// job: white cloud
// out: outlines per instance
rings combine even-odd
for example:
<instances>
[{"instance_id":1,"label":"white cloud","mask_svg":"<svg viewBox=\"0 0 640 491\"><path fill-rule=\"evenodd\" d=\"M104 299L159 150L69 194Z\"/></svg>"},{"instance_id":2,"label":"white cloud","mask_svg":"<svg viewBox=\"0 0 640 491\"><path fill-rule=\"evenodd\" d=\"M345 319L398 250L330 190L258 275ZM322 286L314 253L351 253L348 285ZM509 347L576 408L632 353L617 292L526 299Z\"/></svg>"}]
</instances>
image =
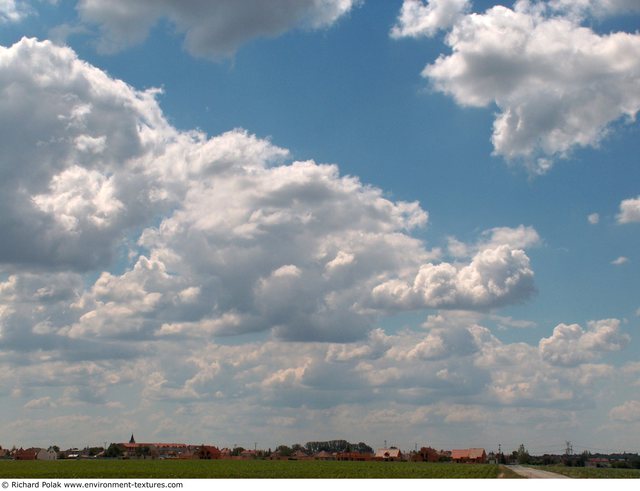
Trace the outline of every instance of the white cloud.
<instances>
[{"instance_id":1,"label":"white cloud","mask_svg":"<svg viewBox=\"0 0 640 491\"><path fill-rule=\"evenodd\" d=\"M238 129L210 139L197 132L181 133L168 125L151 92L139 92L78 59L70 49L26 39L0 52L6 60L0 81L16 93L0 100L5 116L7 152L2 155L0 199L5 205L6 238L0 247L0 262L31 267L90 269L107 263L121 245L126 233L173 207L155 226L144 229L136 245L129 243L132 265L120 274L105 272L72 302L72 309L48 319L45 312L31 323L55 346L70 346L95 339L153 339L157 336L203 336L270 331L282 339L340 341L363 338L374 328L376 319L390 310L436 307L484 309L522 301L533 292L533 273L523 249L540 241L532 227L496 228L484 233L468 263L437 263L439 251L430 251L409 233L426 225L429 216L417 203L389 201L381 190L361 183L357 178L341 176L337 167L308 161L284 164L288 151ZM392 282L415 283L411 299L398 299L386 291ZM24 322L23 314L17 312L12 322ZM14 165L28 160L38 165Z\"/></svg>"},{"instance_id":2,"label":"white cloud","mask_svg":"<svg viewBox=\"0 0 640 491\"><path fill-rule=\"evenodd\" d=\"M404 0L396 23L391 30L391 36L394 38L427 36L428 38L434 36L438 31L448 29L457 22L457 20L469 10L471 6L470 0L427 0L425 4L422 0Z\"/></svg>"},{"instance_id":3,"label":"white cloud","mask_svg":"<svg viewBox=\"0 0 640 491\"><path fill-rule=\"evenodd\" d=\"M7 23L18 22L24 18L29 12L28 4L27 3L14 0L0 0L0 24Z\"/></svg>"},{"instance_id":4,"label":"white cloud","mask_svg":"<svg viewBox=\"0 0 640 491\"><path fill-rule=\"evenodd\" d=\"M624 264L628 262L629 260L628 258L624 256L621 256L610 262L612 265L619 266Z\"/></svg>"},{"instance_id":5,"label":"white cloud","mask_svg":"<svg viewBox=\"0 0 640 491\"><path fill-rule=\"evenodd\" d=\"M43 397L38 399L34 399L29 401L24 405L24 409L46 409L53 408L57 405L50 399L52 398L48 397Z\"/></svg>"},{"instance_id":6,"label":"white cloud","mask_svg":"<svg viewBox=\"0 0 640 491\"><path fill-rule=\"evenodd\" d=\"M200 293L196 303L189 306L192 318L163 323L162 334L232 334L273 329L281 338L301 340L316 339L337 340L364 336L372 326L372 314L364 311L362 306L378 276L432 257L421 242L407 235L408 231L426 224L427 214L415 203L393 202L383 197L381 190L362 185L356 178L340 176L336 166L304 162L276 166L270 165L271 155L282 153L264 141L235 130L219 137L200 148L200 159L213 163L195 174L182 204L157 227L147 228L142 235L139 243L172 274L171 282L180 279L178 288L198 287Z\"/></svg>"},{"instance_id":7,"label":"white cloud","mask_svg":"<svg viewBox=\"0 0 640 491\"><path fill-rule=\"evenodd\" d=\"M77 7L81 19L86 22L100 24L102 33L100 48L106 51L113 51L143 41L152 27L162 18L168 19L185 38L185 48L193 55L214 59L231 55L243 44L256 37L273 37L294 28L320 29L331 25L357 5L360 0L273 0L266 2L259 0L139 0L133 4L127 0L80 0Z\"/></svg>"},{"instance_id":8,"label":"white cloud","mask_svg":"<svg viewBox=\"0 0 640 491\"><path fill-rule=\"evenodd\" d=\"M393 279L376 286L373 291L374 302L383 306L404 308L453 308L483 309L522 301L534 294L533 273L530 267L528 256L521 249L512 249L505 244L494 248L485 249L475 255L469 265L459 266L447 263L434 264L430 263L422 265L412 281Z\"/></svg>"},{"instance_id":9,"label":"white cloud","mask_svg":"<svg viewBox=\"0 0 640 491\"><path fill-rule=\"evenodd\" d=\"M539 344L539 349L542 359L554 365L571 366L592 361L598 359L604 352L619 351L629 342L630 337L620 331L620 321L616 319L605 319L607 320L592 321L588 323L588 327L586 331L576 324L560 324L555 327L551 337L542 339Z\"/></svg>"},{"instance_id":10,"label":"white cloud","mask_svg":"<svg viewBox=\"0 0 640 491\"><path fill-rule=\"evenodd\" d=\"M369 421L398 421L397 429L405 432L407 418L419 427L425 417L453 429L460 420L473 425L493 422L496 407L588 406L599 386L591 382L612 377L610 366L592 364L602 352L622 348L626 339L613 321L598 321L565 343L586 353L570 363L542 363L545 360L567 362L556 332L545 350L524 343L504 343L480 325L481 316L468 312L439 312L420 328L405 327L390 335L378 326L378 319L396 310L438 307L484 310L526 299L533 291L533 273L524 249L538 245L542 240L532 227L490 228L474 244L457 243L462 253L449 263L411 234L429 221L419 204L390 200L382 190L341 175L336 165L287 161L288 151L239 129L211 138L197 132L182 133L168 125L151 92L139 92L77 59L71 50L27 39L1 51L0 86L16 93L0 98L6 151L0 158L2 220L20 225L7 228L0 244L0 389L15 410L46 408L52 416L45 421L65 429L62 440L81 439L97 418L68 415L68 408L106 404L122 424L140 426L159 439L197 440L205 431L230 438L248 430L257 434L362 427ZM44 420L18 418L0 426L0 438L34 439L47 426ZM131 263L105 272L101 267L114 249L129 248ZM9 253L42 241L27 261ZM278 428L252 422L250 415L260 409ZM261 332L226 344L217 337L225 335ZM180 401L181 413L175 415L165 401ZM113 428L113 420L98 420L98 424ZM492 321L517 324L507 316ZM112 430L95 433L110 440ZM349 413L363 416L353 425Z\"/></svg>"},{"instance_id":11,"label":"white cloud","mask_svg":"<svg viewBox=\"0 0 640 491\"><path fill-rule=\"evenodd\" d=\"M345 436L357 428L363 431L361 439L370 442L391 432L399 438L414 438L403 429L410 420L412 433L426 424L431 428L444 427L450 442L460 422L466 422L466 439L469 429L496 425L505 431L504 420L533 425L571 418L572 411L591 408L594 400L608 391L606 383L619 375L613 367L585 362L569 366L544 363L544 356L537 347L522 343L503 343L485 328L460 313L440 312L441 321L425 330L408 328L392 335L376 329L359 343L282 343L274 339L226 345L207 339L181 339L179 343L160 339L147 346L147 350L136 360L55 361L24 358L0 373L1 385L12 392L18 405L28 409L47 408L54 424L61 408L107 403L118 418L136 425L136 433L159 434L168 439L197 440L204 430L216 435L216 443L235 442L248 434L264 443L278 433L278 440L331 431ZM2 427L0 438L34 438L33 432L18 419ZM80 439L85 425L71 427L63 441ZM271 426L265 429L250 416L258 409ZM167 401L180 401L180 414L174 414ZM370 429L374 421L386 424L382 430ZM232 429L244 424L241 432Z\"/></svg>"},{"instance_id":12,"label":"white cloud","mask_svg":"<svg viewBox=\"0 0 640 491\"><path fill-rule=\"evenodd\" d=\"M485 107L495 104L499 111L494 122L492 139L495 154L512 161L522 161L532 172L540 174L549 170L557 159L568 156L574 148L596 146L606 136L613 122L634 120L640 105L640 35L622 32L600 35L569 17L546 16L540 10L521 2L515 10L500 6L492 7L484 13L465 15L456 22L445 41L452 50L451 55L442 55L422 72L436 90L452 96L461 106Z\"/></svg>"},{"instance_id":13,"label":"white cloud","mask_svg":"<svg viewBox=\"0 0 640 491\"><path fill-rule=\"evenodd\" d=\"M535 229L530 226L520 225L514 228L508 227L497 227L483 231L479 240L474 244L465 244L454 238L450 237L448 241L448 251L453 257L460 258L469 257L483 250L490 249L494 249L500 246L505 245L515 249L524 249L538 246L543 242Z\"/></svg>"},{"instance_id":14,"label":"white cloud","mask_svg":"<svg viewBox=\"0 0 640 491\"><path fill-rule=\"evenodd\" d=\"M634 198L623 200L620 204L620 212L617 216L617 220L619 224L633 223L640 222L640 195L638 198Z\"/></svg>"},{"instance_id":15,"label":"white cloud","mask_svg":"<svg viewBox=\"0 0 640 491\"><path fill-rule=\"evenodd\" d=\"M627 401L623 404L615 407L610 410L609 415L610 419L627 423L640 422L640 401L636 400L630 400L632 401Z\"/></svg>"},{"instance_id":16,"label":"white cloud","mask_svg":"<svg viewBox=\"0 0 640 491\"><path fill-rule=\"evenodd\" d=\"M592 15L598 17L603 17L612 16L635 12L640 12L640 4L635 0L548 0L548 7L553 10L566 13L580 17Z\"/></svg>"},{"instance_id":17,"label":"white cloud","mask_svg":"<svg viewBox=\"0 0 640 491\"><path fill-rule=\"evenodd\" d=\"M0 223L4 237L0 244L0 263L26 264L50 267L70 267L76 269L88 269L108 263L125 231L142 223L164 204L153 198L157 170L149 164L154 156L163 151L177 134L165 121L154 98L156 91L139 92L78 59L73 50L30 39L23 39L9 48L0 47L0 111L2 115L0 141L4 150L0 159L0 201L3 211Z\"/></svg>"},{"instance_id":18,"label":"white cloud","mask_svg":"<svg viewBox=\"0 0 640 491\"><path fill-rule=\"evenodd\" d=\"M599 223L600 219L600 217L598 213L593 213L589 215L588 215L587 219L590 224L594 225Z\"/></svg>"},{"instance_id":19,"label":"white cloud","mask_svg":"<svg viewBox=\"0 0 640 491\"><path fill-rule=\"evenodd\" d=\"M96 171L89 171L83 168L74 166L53 177L50 186L50 193L34 196L33 200L40 210L51 215L58 220L66 231L76 231L81 228L80 221L85 219L97 228L103 228L111 225L123 208L123 204L115 196L115 189L113 180Z\"/></svg>"}]
</instances>

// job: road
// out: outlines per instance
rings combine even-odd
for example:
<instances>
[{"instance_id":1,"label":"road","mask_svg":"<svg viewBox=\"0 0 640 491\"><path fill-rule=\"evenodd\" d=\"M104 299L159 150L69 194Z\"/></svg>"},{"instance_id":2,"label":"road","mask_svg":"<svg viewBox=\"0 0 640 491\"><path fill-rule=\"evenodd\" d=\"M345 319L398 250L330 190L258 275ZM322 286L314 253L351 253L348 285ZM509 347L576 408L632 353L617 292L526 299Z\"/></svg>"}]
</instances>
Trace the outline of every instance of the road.
<instances>
[{"instance_id":1,"label":"road","mask_svg":"<svg viewBox=\"0 0 640 491\"><path fill-rule=\"evenodd\" d=\"M518 465L510 465L509 468L510 469L524 477L528 478L541 479L569 479L568 477L560 474L555 473L524 466Z\"/></svg>"}]
</instances>

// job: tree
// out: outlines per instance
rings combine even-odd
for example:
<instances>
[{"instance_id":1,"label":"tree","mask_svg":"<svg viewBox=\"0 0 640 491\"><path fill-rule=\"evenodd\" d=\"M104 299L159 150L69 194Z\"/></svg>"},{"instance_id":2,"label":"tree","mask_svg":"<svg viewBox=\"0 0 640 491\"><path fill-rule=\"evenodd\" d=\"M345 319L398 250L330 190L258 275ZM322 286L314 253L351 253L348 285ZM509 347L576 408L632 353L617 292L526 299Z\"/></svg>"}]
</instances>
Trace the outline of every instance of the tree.
<instances>
[{"instance_id":1,"label":"tree","mask_svg":"<svg viewBox=\"0 0 640 491\"><path fill-rule=\"evenodd\" d=\"M150 447L145 445L146 446L139 447L140 453L142 455L143 459L146 459L148 455L149 456L151 449Z\"/></svg>"},{"instance_id":2,"label":"tree","mask_svg":"<svg viewBox=\"0 0 640 491\"><path fill-rule=\"evenodd\" d=\"M516 456L518 464L525 464L529 463L530 459L530 456L525 447L524 444L521 444L518 449Z\"/></svg>"},{"instance_id":3,"label":"tree","mask_svg":"<svg viewBox=\"0 0 640 491\"><path fill-rule=\"evenodd\" d=\"M285 445L279 445L276 450L278 451L280 455L284 457L288 457L292 455L293 454L293 450L289 447Z\"/></svg>"},{"instance_id":4,"label":"tree","mask_svg":"<svg viewBox=\"0 0 640 491\"><path fill-rule=\"evenodd\" d=\"M113 443L111 443L107 449L105 453L105 456L111 458L118 458L122 456L123 455L123 451L120 445Z\"/></svg>"},{"instance_id":5,"label":"tree","mask_svg":"<svg viewBox=\"0 0 640 491\"><path fill-rule=\"evenodd\" d=\"M234 456L240 456L242 452L246 451L245 450L243 447L239 446L233 449L231 455Z\"/></svg>"}]
</instances>

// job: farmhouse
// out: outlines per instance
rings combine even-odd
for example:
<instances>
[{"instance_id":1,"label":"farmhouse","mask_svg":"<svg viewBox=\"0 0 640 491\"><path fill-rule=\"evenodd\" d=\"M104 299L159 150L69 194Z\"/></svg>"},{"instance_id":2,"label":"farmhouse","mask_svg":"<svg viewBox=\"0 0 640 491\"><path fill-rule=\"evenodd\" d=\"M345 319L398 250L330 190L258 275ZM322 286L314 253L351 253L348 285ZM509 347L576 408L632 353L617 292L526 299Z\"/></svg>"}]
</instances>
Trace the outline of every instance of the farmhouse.
<instances>
[{"instance_id":1,"label":"farmhouse","mask_svg":"<svg viewBox=\"0 0 640 491\"><path fill-rule=\"evenodd\" d=\"M611 467L611 463L609 459L600 457L601 458L594 458L596 457L587 459L585 463L585 467L607 468Z\"/></svg>"},{"instance_id":2,"label":"farmhouse","mask_svg":"<svg viewBox=\"0 0 640 491\"><path fill-rule=\"evenodd\" d=\"M53 460L57 460L57 452L51 448L49 449L40 449L37 454L36 457L37 460L46 460L48 461Z\"/></svg>"},{"instance_id":3,"label":"farmhouse","mask_svg":"<svg viewBox=\"0 0 640 491\"><path fill-rule=\"evenodd\" d=\"M336 459L336 456L333 454L323 450L324 451L317 452L313 457L317 460L321 460L325 461L334 460Z\"/></svg>"},{"instance_id":4,"label":"farmhouse","mask_svg":"<svg viewBox=\"0 0 640 491\"><path fill-rule=\"evenodd\" d=\"M208 445L200 445L198 453L198 457L205 460L220 459L221 457L221 451L217 447Z\"/></svg>"},{"instance_id":5,"label":"farmhouse","mask_svg":"<svg viewBox=\"0 0 640 491\"><path fill-rule=\"evenodd\" d=\"M451 451L451 458L454 462L463 463L486 463L487 455L484 449L480 448L471 448L467 449L455 449Z\"/></svg>"},{"instance_id":6,"label":"farmhouse","mask_svg":"<svg viewBox=\"0 0 640 491\"><path fill-rule=\"evenodd\" d=\"M373 460L374 456L370 453L360 452L355 451L351 452L341 452L337 454L336 459L342 461L368 461Z\"/></svg>"},{"instance_id":7,"label":"farmhouse","mask_svg":"<svg viewBox=\"0 0 640 491\"><path fill-rule=\"evenodd\" d=\"M16 450L14 454L14 460L36 460L38 453L41 450L37 448L31 448L25 449L21 448Z\"/></svg>"},{"instance_id":8,"label":"farmhouse","mask_svg":"<svg viewBox=\"0 0 640 491\"><path fill-rule=\"evenodd\" d=\"M413 454L412 459L413 461L422 462L438 462L440 459L442 454L434 449L430 447L421 447L419 451Z\"/></svg>"},{"instance_id":9,"label":"farmhouse","mask_svg":"<svg viewBox=\"0 0 640 491\"><path fill-rule=\"evenodd\" d=\"M392 447L390 448L386 448L378 449L375 454L375 460L382 461L398 461L402 460L403 454L398 448Z\"/></svg>"}]
</instances>

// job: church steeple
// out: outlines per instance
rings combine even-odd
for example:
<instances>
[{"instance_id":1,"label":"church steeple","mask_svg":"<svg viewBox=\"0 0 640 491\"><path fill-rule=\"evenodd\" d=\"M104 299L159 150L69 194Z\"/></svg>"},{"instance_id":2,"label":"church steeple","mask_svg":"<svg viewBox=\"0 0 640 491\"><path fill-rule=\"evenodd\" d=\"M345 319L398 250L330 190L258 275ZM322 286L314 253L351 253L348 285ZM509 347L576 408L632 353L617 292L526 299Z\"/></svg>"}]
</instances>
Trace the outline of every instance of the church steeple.
<instances>
[{"instance_id":1,"label":"church steeple","mask_svg":"<svg viewBox=\"0 0 640 491\"><path fill-rule=\"evenodd\" d=\"M133 433L132 434L129 442L130 444L134 444L136 443L134 437Z\"/></svg>"}]
</instances>

